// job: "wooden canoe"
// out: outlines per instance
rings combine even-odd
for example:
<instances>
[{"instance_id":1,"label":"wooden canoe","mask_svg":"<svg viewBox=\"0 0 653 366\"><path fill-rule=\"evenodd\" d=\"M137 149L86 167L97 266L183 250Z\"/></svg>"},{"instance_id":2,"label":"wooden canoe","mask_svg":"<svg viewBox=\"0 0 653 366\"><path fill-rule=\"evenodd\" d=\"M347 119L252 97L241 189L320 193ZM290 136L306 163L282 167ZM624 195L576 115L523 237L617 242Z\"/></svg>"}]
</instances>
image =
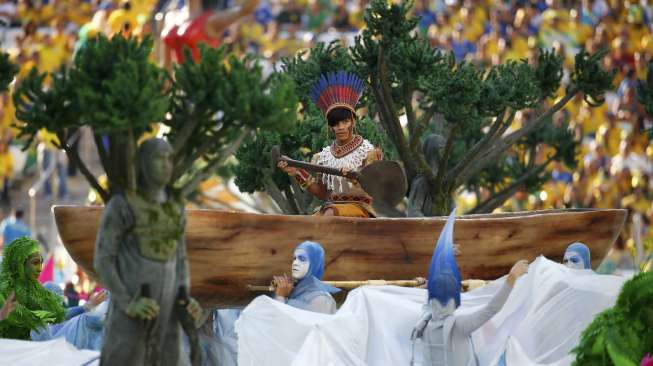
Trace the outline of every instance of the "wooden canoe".
<instances>
[{"instance_id":1,"label":"wooden canoe","mask_svg":"<svg viewBox=\"0 0 653 366\"><path fill-rule=\"evenodd\" d=\"M189 210L186 232L189 263L191 268L192 293L203 305L227 307L246 305L253 297L261 294L249 291L246 285L267 285L275 274L290 273L292 253L298 243L308 240L320 242L326 250L325 280L358 280L375 279L398 280L426 276L434 245L447 217L421 218L381 218L371 219L253 214L210 210ZM561 260L567 245L575 241L585 242L591 249L594 268L598 265L619 234L626 217L626 210L604 210L572 209L484 215L461 216L455 223L454 240L462 248L458 260L463 278L494 279L507 273L515 261L522 258L531 260L542 254L553 260ZM53 210L61 239L73 259L93 276L93 257L96 234L103 207L56 206Z\"/></svg>"}]
</instances>

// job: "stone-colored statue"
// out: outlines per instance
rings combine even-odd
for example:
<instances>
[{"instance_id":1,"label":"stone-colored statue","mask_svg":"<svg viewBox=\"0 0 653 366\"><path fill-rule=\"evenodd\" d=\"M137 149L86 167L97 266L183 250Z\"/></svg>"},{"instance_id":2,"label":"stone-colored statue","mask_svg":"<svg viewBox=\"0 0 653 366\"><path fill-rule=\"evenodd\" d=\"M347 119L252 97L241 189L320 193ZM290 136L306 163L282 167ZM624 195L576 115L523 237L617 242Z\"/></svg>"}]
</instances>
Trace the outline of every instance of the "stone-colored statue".
<instances>
[{"instance_id":1,"label":"stone-colored statue","mask_svg":"<svg viewBox=\"0 0 653 366\"><path fill-rule=\"evenodd\" d=\"M184 202L169 187L172 174L172 147L163 139L149 139L140 146L138 152L138 191L114 195L105 208L96 242L94 265L102 283L112 294L106 326L105 340L101 355L101 365L178 365L182 347L180 318L175 305L180 288L190 289L189 272L184 238L185 222ZM191 299L185 309L197 322L201 309L196 301Z\"/></svg>"}]
</instances>

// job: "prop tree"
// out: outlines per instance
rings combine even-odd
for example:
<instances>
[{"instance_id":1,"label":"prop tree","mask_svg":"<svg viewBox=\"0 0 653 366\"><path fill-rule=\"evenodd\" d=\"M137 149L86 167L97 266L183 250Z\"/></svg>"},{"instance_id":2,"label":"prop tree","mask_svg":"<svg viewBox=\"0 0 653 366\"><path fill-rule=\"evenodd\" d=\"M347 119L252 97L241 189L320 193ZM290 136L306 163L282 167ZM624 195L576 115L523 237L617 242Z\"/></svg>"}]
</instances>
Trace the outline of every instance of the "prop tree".
<instances>
[{"instance_id":1,"label":"prop tree","mask_svg":"<svg viewBox=\"0 0 653 366\"><path fill-rule=\"evenodd\" d=\"M561 85L563 58L552 51L540 51L535 66L523 61L510 61L498 66L483 68L465 61L456 63L452 55L435 49L421 33L415 31L418 19L410 15L411 2L390 5L385 0L373 0L365 13L366 28L357 38L354 46L348 49L335 44L327 46L319 44L310 51L285 62L284 70L294 81L306 110L310 111L309 89L321 74L340 69L352 71L368 82L367 95L368 114L380 125L404 166L411 186L407 202L407 214L411 216L445 215L450 212L455 194L464 188L477 194L477 206L470 211L475 213L490 212L501 205L519 190L534 191L547 180L546 167L554 160L574 168L577 144L564 121L553 121L553 115L580 92L591 107L603 103L603 92L612 86L614 72L606 71L599 66L606 50L590 55L584 51L577 54L569 85L564 88L564 94L559 100L554 98ZM512 123L520 110L530 117L520 126ZM538 152L547 146L552 151L542 160L536 159ZM489 197L482 199L481 190L490 192ZM405 126L400 123L400 116L405 116Z\"/></svg>"},{"instance_id":2,"label":"prop tree","mask_svg":"<svg viewBox=\"0 0 653 366\"><path fill-rule=\"evenodd\" d=\"M637 366L653 349L653 310L650 305L653 301L653 272L644 272L637 275L624 284L614 306L597 315L589 326L583 331L579 344L572 352L577 357L572 365L577 366L603 365L610 366Z\"/></svg>"},{"instance_id":3,"label":"prop tree","mask_svg":"<svg viewBox=\"0 0 653 366\"><path fill-rule=\"evenodd\" d=\"M169 127L167 137L174 149L174 186L187 196L226 159L233 154L251 131L256 128L264 130L286 129L295 123L297 101L291 81L285 75L274 75L265 79L258 64L250 58L241 59L226 55L223 49L202 49L200 62L195 62L188 56L186 62L174 68L172 77L149 61L153 42L147 38L143 41L115 36L110 40L102 37L89 41L79 53L72 68L63 68L52 76L50 86L45 87L46 74L41 74L34 69L21 83L14 96L20 133L31 145L40 129L44 128L56 134L61 148L79 165L81 171L105 202L115 193L124 190L134 190L136 186L135 155L138 139L149 130L152 123L161 122ZM108 191L102 187L75 150L68 143L77 129L86 125L92 128L98 153L109 182Z\"/></svg>"}]
</instances>

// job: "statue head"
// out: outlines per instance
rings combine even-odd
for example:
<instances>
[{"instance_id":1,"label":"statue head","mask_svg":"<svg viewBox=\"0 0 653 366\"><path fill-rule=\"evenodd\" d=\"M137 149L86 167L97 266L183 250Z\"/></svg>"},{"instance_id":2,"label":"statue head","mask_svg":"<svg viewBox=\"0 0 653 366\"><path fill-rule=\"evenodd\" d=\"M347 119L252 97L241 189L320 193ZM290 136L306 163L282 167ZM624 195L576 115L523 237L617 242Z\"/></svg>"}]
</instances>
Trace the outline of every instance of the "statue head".
<instances>
[{"instance_id":1,"label":"statue head","mask_svg":"<svg viewBox=\"0 0 653 366\"><path fill-rule=\"evenodd\" d=\"M568 267L574 269L591 269L591 263L590 250L584 243L577 242L568 246L566 250L564 255L563 264Z\"/></svg>"},{"instance_id":2,"label":"statue head","mask_svg":"<svg viewBox=\"0 0 653 366\"><path fill-rule=\"evenodd\" d=\"M438 169L439 159L446 145L446 140L443 136L434 133L429 135L425 140L423 144L423 153L428 163L431 168Z\"/></svg>"},{"instance_id":3,"label":"statue head","mask_svg":"<svg viewBox=\"0 0 653 366\"><path fill-rule=\"evenodd\" d=\"M161 189L165 188L169 184L172 177L173 169L172 156L173 158L173 149L167 141L159 138L152 138L145 141L139 146L138 153L138 182L139 190L146 191Z\"/></svg>"},{"instance_id":4,"label":"statue head","mask_svg":"<svg viewBox=\"0 0 653 366\"><path fill-rule=\"evenodd\" d=\"M297 280L300 280L308 276L312 276L318 279L322 278L324 271L324 251L320 244L309 241L305 241L297 246L294 252L294 257L292 265L292 277Z\"/></svg>"}]
</instances>

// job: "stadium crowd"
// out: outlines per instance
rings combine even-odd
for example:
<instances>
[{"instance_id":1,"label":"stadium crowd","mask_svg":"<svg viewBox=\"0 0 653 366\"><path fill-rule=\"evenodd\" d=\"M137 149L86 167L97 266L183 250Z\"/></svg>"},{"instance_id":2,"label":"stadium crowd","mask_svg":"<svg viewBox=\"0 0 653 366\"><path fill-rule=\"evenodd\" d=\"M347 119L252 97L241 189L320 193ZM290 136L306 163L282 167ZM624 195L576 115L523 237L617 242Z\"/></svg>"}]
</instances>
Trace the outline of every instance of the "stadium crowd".
<instances>
[{"instance_id":1,"label":"stadium crowd","mask_svg":"<svg viewBox=\"0 0 653 366\"><path fill-rule=\"evenodd\" d=\"M421 17L419 28L435 47L453 51L458 60L466 59L482 65L495 65L510 59L532 59L540 47L556 49L565 56L566 78L573 65L574 55L583 47L592 53L601 47L609 47L610 53L604 60L606 68L614 68L618 71L613 90L606 94L606 103L593 109L582 102L582 95L573 100L554 118L567 121L579 140L578 167L572 169L556 163L550 166L551 179L537 192L519 192L500 209L508 211L579 207L628 208L630 218L618 243L618 249L611 255L612 265L634 265L630 255L621 256L634 246L633 236L653 241L653 147L646 133L653 121L637 101L635 81L646 77L646 69L653 53L653 5L648 1L587 0L579 1L544 0L415 0L414 12ZM187 8L182 0L172 0L156 4L153 0L103 1L65 0L0 0L0 34L4 48L21 67L17 82L34 66L43 71L54 71L62 64L71 62L75 51L90 37L102 33L108 36L119 33L141 36L152 32L162 50L177 43L174 33L190 20L202 18L204 14L198 1L192 0ZM270 70L277 66L281 58L311 47L315 42L340 39L349 45L364 24L363 15L367 0L249 0L242 6L250 9L229 20L212 38L237 53L257 52ZM7 149L15 135L10 126L15 118L10 94L0 97L0 187L9 187L13 160ZM178 61L181 55L171 52L159 51L157 55L161 63ZM522 123L527 116L520 113L513 123ZM217 8L230 9L234 4L214 4ZM16 34L15 41L5 39ZM21 31L9 32L19 26Z\"/></svg>"}]
</instances>

